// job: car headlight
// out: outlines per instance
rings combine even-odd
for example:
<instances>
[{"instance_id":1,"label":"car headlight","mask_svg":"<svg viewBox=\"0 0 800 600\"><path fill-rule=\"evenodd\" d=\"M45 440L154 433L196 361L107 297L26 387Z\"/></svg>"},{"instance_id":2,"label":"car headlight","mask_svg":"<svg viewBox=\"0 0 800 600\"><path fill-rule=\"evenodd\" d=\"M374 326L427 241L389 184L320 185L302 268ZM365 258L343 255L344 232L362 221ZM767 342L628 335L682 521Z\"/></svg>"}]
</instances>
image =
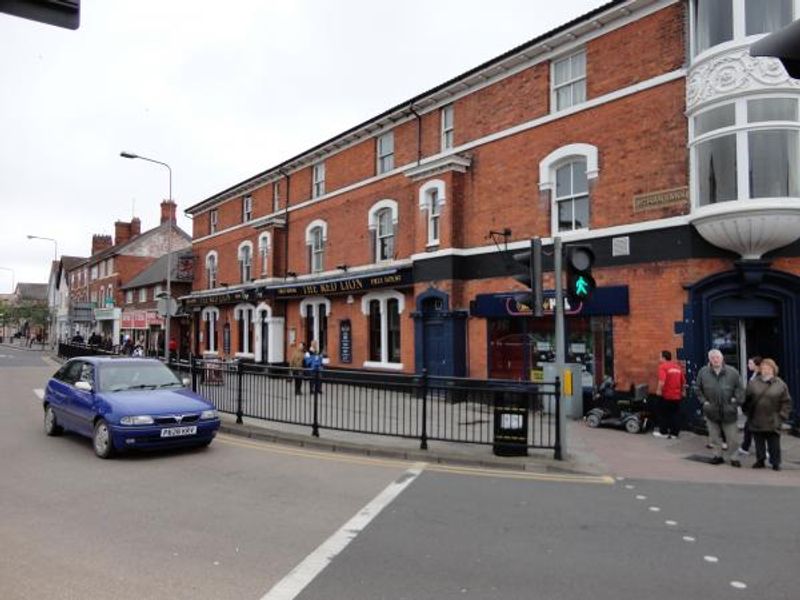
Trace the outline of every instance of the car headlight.
<instances>
[{"instance_id":1,"label":"car headlight","mask_svg":"<svg viewBox=\"0 0 800 600\"><path fill-rule=\"evenodd\" d=\"M218 418L218 411L214 409L210 409L212 410L204 410L201 414L200 419L203 420L207 420L214 419Z\"/></svg>"},{"instance_id":2,"label":"car headlight","mask_svg":"<svg viewBox=\"0 0 800 600\"><path fill-rule=\"evenodd\" d=\"M120 419L120 423L123 425L151 425L155 422L152 417L147 415L139 415L137 416L125 416Z\"/></svg>"}]
</instances>

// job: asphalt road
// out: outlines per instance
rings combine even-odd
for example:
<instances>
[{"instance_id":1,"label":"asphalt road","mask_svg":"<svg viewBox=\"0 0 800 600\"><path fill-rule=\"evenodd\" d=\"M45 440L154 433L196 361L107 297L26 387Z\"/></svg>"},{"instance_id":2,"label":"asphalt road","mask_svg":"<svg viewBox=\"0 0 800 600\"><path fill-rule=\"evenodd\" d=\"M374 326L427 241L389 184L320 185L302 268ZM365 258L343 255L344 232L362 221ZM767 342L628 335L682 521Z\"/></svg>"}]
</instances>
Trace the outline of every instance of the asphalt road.
<instances>
[{"instance_id":1,"label":"asphalt road","mask_svg":"<svg viewBox=\"0 0 800 600\"><path fill-rule=\"evenodd\" d=\"M41 430L41 405L34 392L55 369L34 352L24 357L0 358L0 548L0 596L4 598L218 598L354 600L398 599L598 599L753 598L772 600L797 598L795 566L800 547L800 529L793 518L798 504L796 488L629 480L602 483L596 478L493 472L397 462L315 452L223 436L205 450L124 456L107 462L94 458L89 441L72 435L48 439Z\"/></svg>"}]
</instances>

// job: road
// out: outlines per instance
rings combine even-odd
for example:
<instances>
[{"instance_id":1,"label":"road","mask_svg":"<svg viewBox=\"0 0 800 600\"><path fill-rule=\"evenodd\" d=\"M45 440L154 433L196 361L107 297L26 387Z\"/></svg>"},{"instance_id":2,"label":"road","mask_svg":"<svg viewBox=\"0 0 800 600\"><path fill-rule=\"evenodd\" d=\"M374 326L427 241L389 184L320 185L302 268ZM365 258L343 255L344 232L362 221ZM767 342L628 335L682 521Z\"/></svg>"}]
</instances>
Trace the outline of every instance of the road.
<instances>
[{"instance_id":1,"label":"road","mask_svg":"<svg viewBox=\"0 0 800 600\"><path fill-rule=\"evenodd\" d=\"M796 598L795 564L800 544L796 523L797 491L794 487L689 483L498 472L332 454L220 436L209 449L125 456L107 462L94 458L89 441L72 435L48 439L41 430L41 405L35 393L56 368L38 353L15 352L0 346L0 440L2 491L0 498L0 596L4 598L205 598L358 600L393 599L563 599Z\"/></svg>"}]
</instances>

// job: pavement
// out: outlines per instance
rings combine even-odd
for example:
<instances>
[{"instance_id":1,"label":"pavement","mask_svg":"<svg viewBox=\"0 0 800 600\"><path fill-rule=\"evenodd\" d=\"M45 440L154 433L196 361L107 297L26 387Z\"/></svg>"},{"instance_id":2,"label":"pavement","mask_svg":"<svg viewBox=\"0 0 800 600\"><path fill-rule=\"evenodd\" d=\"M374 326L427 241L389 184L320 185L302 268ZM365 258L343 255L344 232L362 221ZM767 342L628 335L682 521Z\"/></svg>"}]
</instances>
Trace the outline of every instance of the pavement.
<instances>
[{"instance_id":1,"label":"pavement","mask_svg":"<svg viewBox=\"0 0 800 600\"><path fill-rule=\"evenodd\" d=\"M407 461L445 464L486 469L591 475L608 475L621 479L644 479L706 483L744 484L800 487L800 438L785 433L780 437L783 456L782 471L775 473L772 469L752 470L755 460L753 447L750 456L741 456L742 468L735 468L728 464L712 465L706 462L713 455L706 445L707 437L684 431L677 439L656 438L651 433L635 434L612 428L590 428L581 420L567 420L564 460L555 460L553 450L529 449L526 456L506 457L496 456L491 445L429 441L427 450L420 449L419 439L372 435L321 429L319 437L312 436L310 427L247 418L237 425L235 415L223 413L221 433L298 447Z\"/></svg>"}]
</instances>

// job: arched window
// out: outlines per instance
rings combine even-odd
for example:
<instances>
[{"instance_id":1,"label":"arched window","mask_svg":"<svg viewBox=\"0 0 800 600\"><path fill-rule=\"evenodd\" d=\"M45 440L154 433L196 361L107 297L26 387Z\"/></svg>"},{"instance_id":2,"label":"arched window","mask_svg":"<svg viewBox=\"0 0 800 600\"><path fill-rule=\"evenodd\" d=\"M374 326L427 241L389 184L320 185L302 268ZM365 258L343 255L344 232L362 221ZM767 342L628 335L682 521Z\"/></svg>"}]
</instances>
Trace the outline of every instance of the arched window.
<instances>
[{"instance_id":1,"label":"arched window","mask_svg":"<svg viewBox=\"0 0 800 600\"><path fill-rule=\"evenodd\" d=\"M234 317L238 325L238 338L237 353L250 355L254 352L253 341L253 325L255 317L255 307L251 304L239 304L234 309Z\"/></svg>"},{"instance_id":2,"label":"arched window","mask_svg":"<svg viewBox=\"0 0 800 600\"><path fill-rule=\"evenodd\" d=\"M241 280L242 283L246 283L252 281L252 258L253 254L252 243L248 241L240 243L238 250L238 256Z\"/></svg>"},{"instance_id":3,"label":"arched window","mask_svg":"<svg viewBox=\"0 0 800 600\"><path fill-rule=\"evenodd\" d=\"M206 260L205 262L206 268L207 288L211 289L217 287L218 257L216 251L211 251L206 256Z\"/></svg>"},{"instance_id":4,"label":"arched window","mask_svg":"<svg viewBox=\"0 0 800 600\"><path fill-rule=\"evenodd\" d=\"M438 246L440 242L442 208L445 203L445 185L443 181L439 180L432 180L422 186L419 193L419 204L420 210L425 211L427 215L427 237L426 246Z\"/></svg>"},{"instance_id":5,"label":"arched window","mask_svg":"<svg viewBox=\"0 0 800 600\"><path fill-rule=\"evenodd\" d=\"M331 309L331 302L327 298L319 297L310 297L302 300L300 304L300 310L301 316L305 321L305 339L306 347L310 348L312 341L317 341L319 352L324 355L327 353L327 339L328 319Z\"/></svg>"},{"instance_id":6,"label":"arched window","mask_svg":"<svg viewBox=\"0 0 800 600\"><path fill-rule=\"evenodd\" d=\"M378 202L370 209L368 217L368 224L370 232L371 248L371 257L374 262L393 260L396 255L396 247L398 220L398 206L395 200L386 199Z\"/></svg>"},{"instance_id":7,"label":"arched window","mask_svg":"<svg viewBox=\"0 0 800 600\"><path fill-rule=\"evenodd\" d=\"M404 303L405 299L402 293L392 290L390 291L369 293L362 297L362 313L368 317L369 329L369 360L364 363L364 367L372 367L398 369L402 369L401 356L401 323L400 316L404 310Z\"/></svg>"},{"instance_id":8,"label":"arched window","mask_svg":"<svg viewBox=\"0 0 800 600\"><path fill-rule=\"evenodd\" d=\"M558 233L588 229L590 225L590 198L589 181L599 176L597 147L587 144L572 144L560 148L549 154L540 164L540 191L549 192L551 197L551 223L553 235Z\"/></svg>"},{"instance_id":9,"label":"arched window","mask_svg":"<svg viewBox=\"0 0 800 600\"><path fill-rule=\"evenodd\" d=\"M217 353L217 325L219 321L219 310L215 307L205 307L202 311L201 316L205 326L204 328L206 351L209 353Z\"/></svg>"},{"instance_id":10,"label":"arched window","mask_svg":"<svg viewBox=\"0 0 800 600\"><path fill-rule=\"evenodd\" d=\"M265 232L259 236L259 252L261 267L261 273L262 277L266 277L268 274L268 261L271 245L270 234Z\"/></svg>"},{"instance_id":11,"label":"arched window","mask_svg":"<svg viewBox=\"0 0 800 600\"><path fill-rule=\"evenodd\" d=\"M314 220L306 229L306 242L308 250L308 262L309 272L314 273L322 272L324 270L325 248L327 237L327 222L320 220Z\"/></svg>"}]
</instances>

